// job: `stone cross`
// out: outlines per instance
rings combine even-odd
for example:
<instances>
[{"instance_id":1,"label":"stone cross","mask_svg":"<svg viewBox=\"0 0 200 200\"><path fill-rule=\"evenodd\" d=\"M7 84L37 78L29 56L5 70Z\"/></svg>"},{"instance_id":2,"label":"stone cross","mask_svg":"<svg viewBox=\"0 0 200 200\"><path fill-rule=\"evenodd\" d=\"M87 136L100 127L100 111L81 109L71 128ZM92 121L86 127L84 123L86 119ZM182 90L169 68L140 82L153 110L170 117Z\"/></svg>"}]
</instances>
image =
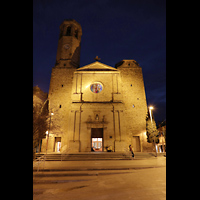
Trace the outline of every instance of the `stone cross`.
<instances>
[{"instance_id":1,"label":"stone cross","mask_svg":"<svg viewBox=\"0 0 200 200\"><path fill-rule=\"evenodd\" d=\"M100 59L97 55L95 59L96 61L100 60Z\"/></svg>"}]
</instances>

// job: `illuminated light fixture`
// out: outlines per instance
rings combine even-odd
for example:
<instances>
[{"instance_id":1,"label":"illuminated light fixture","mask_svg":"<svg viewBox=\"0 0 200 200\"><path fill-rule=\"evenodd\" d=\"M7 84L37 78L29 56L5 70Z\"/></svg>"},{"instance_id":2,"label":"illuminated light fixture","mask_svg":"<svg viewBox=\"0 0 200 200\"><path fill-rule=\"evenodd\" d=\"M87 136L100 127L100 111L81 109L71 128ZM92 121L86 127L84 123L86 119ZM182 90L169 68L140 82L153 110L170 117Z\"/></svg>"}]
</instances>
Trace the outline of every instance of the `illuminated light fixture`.
<instances>
[{"instance_id":1,"label":"illuminated light fixture","mask_svg":"<svg viewBox=\"0 0 200 200\"><path fill-rule=\"evenodd\" d=\"M154 108L151 106L148 108L151 110Z\"/></svg>"}]
</instances>

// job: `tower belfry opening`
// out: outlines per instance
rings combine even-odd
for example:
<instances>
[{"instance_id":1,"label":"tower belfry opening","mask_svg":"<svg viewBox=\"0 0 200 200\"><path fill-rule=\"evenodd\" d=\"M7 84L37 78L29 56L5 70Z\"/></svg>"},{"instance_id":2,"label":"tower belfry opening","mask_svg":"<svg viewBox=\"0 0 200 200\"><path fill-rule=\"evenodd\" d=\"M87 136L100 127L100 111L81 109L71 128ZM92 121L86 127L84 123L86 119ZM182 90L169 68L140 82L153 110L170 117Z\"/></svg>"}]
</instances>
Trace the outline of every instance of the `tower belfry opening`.
<instances>
[{"instance_id":1,"label":"tower belfry opening","mask_svg":"<svg viewBox=\"0 0 200 200\"><path fill-rule=\"evenodd\" d=\"M71 26L67 27L66 37L67 36L71 36Z\"/></svg>"}]
</instances>

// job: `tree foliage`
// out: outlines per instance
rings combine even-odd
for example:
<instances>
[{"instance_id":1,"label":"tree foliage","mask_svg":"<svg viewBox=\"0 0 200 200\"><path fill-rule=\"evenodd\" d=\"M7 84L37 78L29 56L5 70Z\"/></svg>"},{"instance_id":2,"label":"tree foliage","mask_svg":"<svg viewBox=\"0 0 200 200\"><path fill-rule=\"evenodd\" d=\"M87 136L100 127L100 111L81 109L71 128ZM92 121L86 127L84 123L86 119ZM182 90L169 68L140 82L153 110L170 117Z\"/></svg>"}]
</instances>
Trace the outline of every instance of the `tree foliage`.
<instances>
[{"instance_id":1,"label":"tree foliage","mask_svg":"<svg viewBox=\"0 0 200 200\"><path fill-rule=\"evenodd\" d=\"M40 142L43 137L44 139L46 135L46 131L48 130L48 105L47 94L46 94L40 90L40 88L36 86L36 87L33 88L33 149L35 149Z\"/></svg>"},{"instance_id":2,"label":"tree foliage","mask_svg":"<svg viewBox=\"0 0 200 200\"><path fill-rule=\"evenodd\" d=\"M152 143L159 143L159 137L158 139L159 133L158 129L157 131L156 123L152 114L152 122L149 114L149 111L146 118L146 126L147 138L147 142Z\"/></svg>"},{"instance_id":3,"label":"tree foliage","mask_svg":"<svg viewBox=\"0 0 200 200\"><path fill-rule=\"evenodd\" d=\"M163 135L165 140L165 148L166 146L166 120L161 121L163 122L159 122L158 127L158 129L161 135Z\"/></svg>"}]
</instances>

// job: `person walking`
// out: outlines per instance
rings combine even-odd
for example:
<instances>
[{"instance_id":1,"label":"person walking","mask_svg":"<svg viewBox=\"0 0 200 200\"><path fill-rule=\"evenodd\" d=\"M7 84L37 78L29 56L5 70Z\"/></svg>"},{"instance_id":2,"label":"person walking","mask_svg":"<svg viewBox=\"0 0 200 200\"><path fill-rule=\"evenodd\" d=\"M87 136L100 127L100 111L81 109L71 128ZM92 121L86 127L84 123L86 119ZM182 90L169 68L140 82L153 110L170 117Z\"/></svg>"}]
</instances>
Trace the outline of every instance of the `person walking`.
<instances>
[{"instance_id":1,"label":"person walking","mask_svg":"<svg viewBox=\"0 0 200 200\"><path fill-rule=\"evenodd\" d=\"M132 154L132 158L134 158L134 153L131 145L129 145L129 148Z\"/></svg>"}]
</instances>

